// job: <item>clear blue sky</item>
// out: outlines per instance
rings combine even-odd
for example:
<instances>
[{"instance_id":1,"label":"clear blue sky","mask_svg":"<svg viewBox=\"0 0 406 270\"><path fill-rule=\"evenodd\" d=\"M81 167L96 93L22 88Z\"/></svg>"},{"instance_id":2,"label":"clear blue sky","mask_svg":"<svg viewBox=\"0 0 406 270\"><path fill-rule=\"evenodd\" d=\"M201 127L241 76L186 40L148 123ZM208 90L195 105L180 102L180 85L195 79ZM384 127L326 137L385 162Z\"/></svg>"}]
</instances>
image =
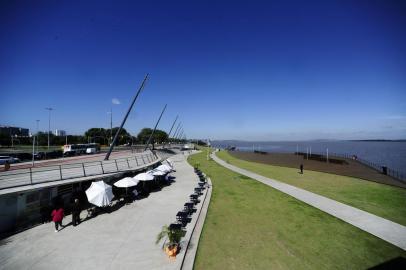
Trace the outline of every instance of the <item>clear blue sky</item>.
<instances>
[{"instance_id":1,"label":"clear blue sky","mask_svg":"<svg viewBox=\"0 0 406 270\"><path fill-rule=\"evenodd\" d=\"M91 127L109 127L109 111L113 106L114 126L118 125L145 74L150 72L150 79L125 127L135 135L144 126L152 127L165 103L169 106L159 128L168 129L178 113L188 137L220 139L281 140L332 138L340 139L393 138L406 138L406 1L247 1L239 3L235 1L206 1L199 3L195 1L0 1L0 124L19 126L35 129L35 120L40 119L40 130L46 130L48 126L48 114L44 107L53 107L51 128L64 129L70 134L79 134ZM121 105L112 104L112 98L118 99Z\"/></svg>"}]
</instances>

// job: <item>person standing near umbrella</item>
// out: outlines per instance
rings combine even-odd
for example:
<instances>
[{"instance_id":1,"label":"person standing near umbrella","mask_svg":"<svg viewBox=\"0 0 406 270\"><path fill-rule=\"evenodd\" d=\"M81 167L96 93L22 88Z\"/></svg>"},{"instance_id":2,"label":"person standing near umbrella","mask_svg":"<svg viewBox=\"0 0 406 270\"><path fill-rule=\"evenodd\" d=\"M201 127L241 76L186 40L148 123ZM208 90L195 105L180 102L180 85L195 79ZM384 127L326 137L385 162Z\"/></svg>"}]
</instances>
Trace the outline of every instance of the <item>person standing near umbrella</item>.
<instances>
[{"instance_id":1,"label":"person standing near umbrella","mask_svg":"<svg viewBox=\"0 0 406 270\"><path fill-rule=\"evenodd\" d=\"M56 207L52 212L51 214L53 222L55 223L55 232L57 232L59 231L58 224L61 228L63 227L62 222L64 215L64 211L62 207Z\"/></svg>"},{"instance_id":2,"label":"person standing near umbrella","mask_svg":"<svg viewBox=\"0 0 406 270\"><path fill-rule=\"evenodd\" d=\"M80 201L76 198L74 201L74 202L71 207L72 215L72 223L74 227L80 223L80 216L81 208L79 202Z\"/></svg>"}]
</instances>

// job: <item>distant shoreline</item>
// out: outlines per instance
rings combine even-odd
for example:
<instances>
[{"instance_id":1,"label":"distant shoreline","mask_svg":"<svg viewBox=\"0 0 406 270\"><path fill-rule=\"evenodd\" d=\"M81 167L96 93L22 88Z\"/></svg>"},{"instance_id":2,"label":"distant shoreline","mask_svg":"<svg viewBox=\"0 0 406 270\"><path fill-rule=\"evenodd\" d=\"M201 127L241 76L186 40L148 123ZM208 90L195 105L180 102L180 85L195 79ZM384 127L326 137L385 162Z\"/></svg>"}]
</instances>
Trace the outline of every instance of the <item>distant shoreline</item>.
<instances>
[{"instance_id":1,"label":"distant shoreline","mask_svg":"<svg viewBox=\"0 0 406 270\"><path fill-rule=\"evenodd\" d=\"M393 140L381 139L368 139L370 140L366 139L368 140L347 140L350 141L359 141L374 142L406 142L406 139Z\"/></svg>"},{"instance_id":2,"label":"distant shoreline","mask_svg":"<svg viewBox=\"0 0 406 270\"><path fill-rule=\"evenodd\" d=\"M245 143L260 143L264 144L269 143L279 143L281 142L286 143L307 142L343 142L347 141L360 142L406 142L406 139L352 139L344 140L324 139L316 139L314 140L295 140L281 141L277 140L273 141L257 141L237 140L212 140L212 143L240 143L238 142Z\"/></svg>"}]
</instances>

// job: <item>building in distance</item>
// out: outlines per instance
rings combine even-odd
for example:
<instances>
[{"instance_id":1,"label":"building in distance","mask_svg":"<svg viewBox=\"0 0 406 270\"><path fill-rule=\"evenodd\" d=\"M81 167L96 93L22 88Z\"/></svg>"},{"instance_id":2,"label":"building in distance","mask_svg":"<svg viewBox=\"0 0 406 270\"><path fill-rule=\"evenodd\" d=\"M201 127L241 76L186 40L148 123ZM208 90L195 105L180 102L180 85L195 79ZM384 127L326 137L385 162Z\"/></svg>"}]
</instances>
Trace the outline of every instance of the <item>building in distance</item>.
<instances>
[{"instance_id":1,"label":"building in distance","mask_svg":"<svg viewBox=\"0 0 406 270\"><path fill-rule=\"evenodd\" d=\"M8 136L19 137L27 137L31 134L29 134L29 129L25 128L18 127L4 126L0 125L0 134Z\"/></svg>"},{"instance_id":2,"label":"building in distance","mask_svg":"<svg viewBox=\"0 0 406 270\"><path fill-rule=\"evenodd\" d=\"M64 130L60 130L56 129L54 133L55 136L66 136L66 131Z\"/></svg>"}]
</instances>

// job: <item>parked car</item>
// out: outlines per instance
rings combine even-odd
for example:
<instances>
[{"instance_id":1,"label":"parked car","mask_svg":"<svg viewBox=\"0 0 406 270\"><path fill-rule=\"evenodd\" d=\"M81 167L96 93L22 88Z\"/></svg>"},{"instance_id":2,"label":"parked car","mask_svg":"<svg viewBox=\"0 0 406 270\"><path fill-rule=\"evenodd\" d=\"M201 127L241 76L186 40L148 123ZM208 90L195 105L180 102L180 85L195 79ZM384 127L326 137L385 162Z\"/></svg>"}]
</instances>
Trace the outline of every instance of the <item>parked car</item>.
<instances>
[{"instance_id":1,"label":"parked car","mask_svg":"<svg viewBox=\"0 0 406 270\"><path fill-rule=\"evenodd\" d=\"M93 154L97 153L97 149L96 148L92 148L88 147L90 148L86 148L86 154Z\"/></svg>"},{"instance_id":2,"label":"parked car","mask_svg":"<svg viewBox=\"0 0 406 270\"><path fill-rule=\"evenodd\" d=\"M7 161L9 164L16 163L20 162L20 159L8 156L0 156L0 165L2 165L6 164Z\"/></svg>"}]
</instances>

